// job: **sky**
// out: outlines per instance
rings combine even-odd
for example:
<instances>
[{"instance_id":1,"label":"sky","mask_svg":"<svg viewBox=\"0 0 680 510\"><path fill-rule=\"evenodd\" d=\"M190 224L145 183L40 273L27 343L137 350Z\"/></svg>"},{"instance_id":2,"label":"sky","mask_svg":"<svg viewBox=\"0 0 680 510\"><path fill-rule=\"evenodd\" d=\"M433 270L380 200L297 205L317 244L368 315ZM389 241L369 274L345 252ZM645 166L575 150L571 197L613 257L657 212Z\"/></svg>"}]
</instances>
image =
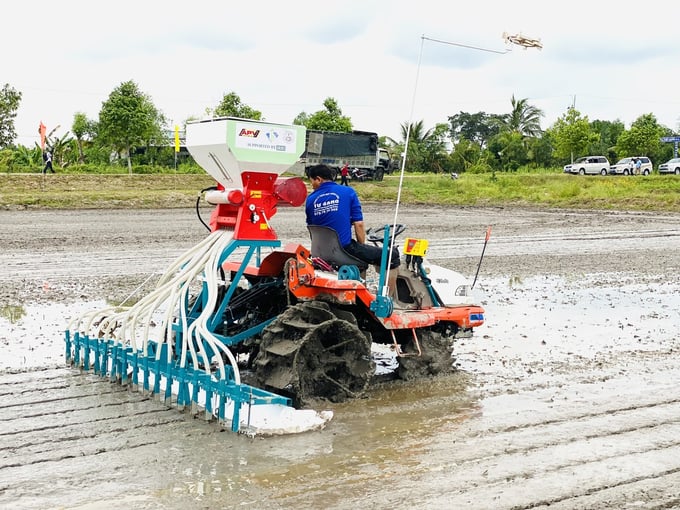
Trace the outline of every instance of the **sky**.
<instances>
[{"instance_id":1,"label":"sky","mask_svg":"<svg viewBox=\"0 0 680 510\"><path fill-rule=\"evenodd\" d=\"M680 95L677 83L680 54L677 25L680 14L680 2L651 0L641 3L575 0L568 2L487 0L478 2L377 0L258 2L120 0L103 4L98 2L33 0L3 4L2 55L0 59L0 87L8 84L23 94L15 122L18 144L30 146L39 141L38 127L41 121L60 138L70 131L75 113L81 112L94 121L114 88L132 79L169 121L169 129L189 118L201 118L217 106L225 94L235 92L243 103L262 112L265 121L288 124L301 112L311 114L322 109L325 98L334 98L355 129L376 132L400 141L404 123L422 121L428 129L460 112L498 114L510 113L512 96L543 110L542 129L548 128L572 106L591 120L622 121L627 129L641 115L652 113L660 123L677 132L680 127ZM543 49L528 49L506 44L503 33L539 39Z\"/></svg>"}]
</instances>

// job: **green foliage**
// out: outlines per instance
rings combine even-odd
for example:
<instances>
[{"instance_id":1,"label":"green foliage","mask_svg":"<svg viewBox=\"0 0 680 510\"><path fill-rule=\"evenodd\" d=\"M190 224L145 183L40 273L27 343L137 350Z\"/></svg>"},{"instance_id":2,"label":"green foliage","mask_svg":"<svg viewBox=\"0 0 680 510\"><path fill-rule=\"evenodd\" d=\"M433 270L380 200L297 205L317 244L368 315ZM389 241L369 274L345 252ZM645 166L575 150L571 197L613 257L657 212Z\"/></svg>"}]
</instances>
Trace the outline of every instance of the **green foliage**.
<instances>
[{"instance_id":1,"label":"green foliage","mask_svg":"<svg viewBox=\"0 0 680 510\"><path fill-rule=\"evenodd\" d=\"M542 136L529 138L525 140L527 151L527 156L533 167L534 168L541 168L550 167L554 165L553 150L553 146L550 134L546 133Z\"/></svg>"},{"instance_id":2,"label":"green foliage","mask_svg":"<svg viewBox=\"0 0 680 510\"><path fill-rule=\"evenodd\" d=\"M21 100L22 94L7 83L0 90L0 149L8 147L12 145L16 136L14 123Z\"/></svg>"},{"instance_id":3,"label":"green foliage","mask_svg":"<svg viewBox=\"0 0 680 510\"><path fill-rule=\"evenodd\" d=\"M561 162L567 162L574 158L586 155L588 147L593 143L597 142L600 138L598 134L591 131L591 128L587 117L581 117L580 112L571 107L563 116L559 118L551 128L547 130L553 143L555 159Z\"/></svg>"},{"instance_id":4,"label":"green foliage","mask_svg":"<svg viewBox=\"0 0 680 510\"><path fill-rule=\"evenodd\" d=\"M488 164L487 158L484 158L471 165L467 169L467 173L474 174L493 173L493 169L489 163Z\"/></svg>"},{"instance_id":5,"label":"green foliage","mask_svg":"<svg viewBox=\"0 0 680 510\"><path fill-rule=\"evenodd\" d=\"M440 157L437 153L444 149L444 140L448 126L444 124L439 125L433 129L425 129L424 122L421 120L414 123L403 123L401 126L401 141L395 142L394 151L403 154L408 136L408 147L405 170L409 172L435 171L436 172L440 169L442 161Z\"/></svg>"},{"instance_id":6,"label":"green foliage","mask_svg":"<svg viewBox=\"0 0 680 510\"><path fill-rule=\"evenodd\" d=\"M133 175L163 175L167 174L172 175L207 175L205 170L192 161L178 164L177 168L162 165L146 164L135 165ZM59 170L59 174L78 175L129 175L126 166L121 165L101 164L95 164L91 163L79 164L77 163Z\"/></svg>"},{"instance_id":7,"label":"green foliage","mask_svg":"<svg viewBox=\"0 0 680 510\"><path fill-rule=\"evenodd\" d=\"M428 137L419 142L420 146L421 162L421 170L426 172L441 173L449 173L453 166L446 149L446 140L448 133L448 124L437 124Z\"/></svg>"},{"instance_id":8,"label":"green foliage","mask_svg":"<svg viewBox=\"0 0 680 510\"><path fill-rule=\"evenodd\" d=\"M599 139L592 142L586 151L589 154L606 156L612 162L617 161L620 156L617 157L616 148L617 139L625 130L624 124L618 120L612 122L608 121L596 120L590 123L591 131L599 134Z\"/></svg>"},{"instance_id":9,"label":"green foliage","mask_svg":"<svg viewBox=\"0 0 680 510\"><path fill-rule=\"evenodd\" d=\"M235 117L256 120L264 120L260 111L254 109L247 105L242 103L241 99L234 91L224 94L224 95L221 101L214 110L214 115L218 117Z\"/></svg>"},{"instance_id":10,"label":"green foliage","mask_svg":"<svg viewBox=\"0 0 680 510\"><path fill-rule=\"evenodd\" d=\"M513 94L511 101L512 109L510 114L501 118L503 130L514 132L527 137L534 137L541 134L540 121L544 114L542 110L529 104L527 99L516 100Z\"/></svg>"},{"instance_id":11,"label":"green foliage","mask_svg":"<svg viewBox=\"0 0 680 510\"><path fill-rule=\"evenodd\" d=\"M476 143L466 139L461 139L454 147L449 157L451 164L451 171L459 173L459 174L467 171L479 161L481 153L481 147Z\"/></svg>"},{"instance_id":12,"label":"green foliage","mask_svg":"<svg viewBox=\"0 0 680 510\"><path fill-rule=\"evenodd\" d=\"M14 163L16 155L16 151L9 149L0 149L0 172L12 172L14 167Z\"/></svg>"},{"instance_id":13,"label":"green foliage","mask_svg":"<svg viewBox=\"0 0 680 510\"><path fill-rule=\"evenodd\" d=\"M449 116L448 119L450 126L450 136L453 141L459 143L465 140L478 144L480 148L484 148L488 140L499 133L502 125L502 116L496 115L491 115L484 112L480 112L473 114L462 112L453 116Z\"/></svg>"},{"instance_id":14,"label":"green foliage","mask_svg":"<svg viewBox=\"0 0 680 510\"><path fill-rule=\"evenodd\" d=\"M337 102L334 98L328 97L323 102L324 109L308 115L304 112L299 113L294 122L300 125L304 125L307 129L329 131L342 132L351 132L353 129L352 123L349 117L343 115L341 110Z\"/></svg>"},{"instance_id":15,"label":"green foliage","mask_svg":"<svg viewBox=\"0 0 680 510\"><path fill-rule=\"evenodd\" d=\"M480 112L473 114L462 113L448 118L450 125L450 135L457 145L465 141L476 142L483 151L479 154L487 158L488 163L496 169L515 170L531 161L538 166L539 159L543 164L552 160L552 147L548 136L542 145L535 142L541 138L542 133L540 121L544 114L539 108L529 104L527 99L517 100L513 95L511 99L511 110L510 114L493 115ZM460 170L461 162L460 158L454 158L453 166ZM465 144L465 150L469 147Z\"/></svg>"},{"instance_id":16,"label":"green foliage","mask_svg":"<svg viewBox=\"0 0 680 510\"><path fill-rule=\"evenodd\" d=\"M48 133L46 137L46 149L52 152L54 167L63 167L76 161L77 157L77 143L72 136L71 138L69 131L61 136L56 136L55 132L61 128L57 126Z\"/></svg>"},{"instance_id":17,"label":"green foliage","mask_svg":"<svg viewBox=\"0 0 680 510\"><path fill-rule=\"evenodd\" d=\"M5 149L0 152L0 171L5 172L32 172L41 170L43 165L42 158L42 153L40 147L36 145L35 147L31 148L19 145L14 149Z\"/></svg>"},{"instance_id":18,"label":"green foliage","mask_svg":"<svg viewBox=\"0 0 680 510\"><path fill-rule=\"evenodd\" d=\"M491 164L496 168L506 171L516 171L520 166L525 165L528 161L528 156L524 141L524 137L519 132L513 131L504 131L492 138L489 142L488 149L493 158ZM495 166L493 160L497 163Z\"/></svg>"},{"instance_id":19,"label":"green foliage","mask_svg":"<svg viewBox=\"0 0 680 510\"><path fill-rule=\"evenodd\" d=\"M307 126L307 124L309 120L309 114L303 111L298 114L293 120L292 124L294 125Z\"/></svg>"},{"instance_id":20,"label":"green foliage","mask_svg":"<svg viewBox=\"0 0 680 510\"><path fill-rule=\"evenodd\" d=\"M528 103L527 99L517 99L512 95L510 112L504 114L470 113L464 112L448 117L448 123L426 129L422 120L411 124L402 124L400 142L381 135L379 142L380 147L387 148L396 160L407 151L406 171L410 173L463 174L483 175L493 181L503 182L495 172L514 172L560 170L563 164L577 157L590 154L604 154L613 162L624 155L648 155L656 165L673 157L673 145L659 142L660 137L674 134L670 129L659 125L652 114L642 115L627 131L620 120L612 122L599 120L591 122L572 107L545 132L541 132L540 121L544 112ZM98 121L92 121L79 111L74 116L70 132L58 137L56 127L46 137L47 146L53 153L54 164L59 172L123 173L125 164L129 173L151 173L174 172L193 161L186 153L175 154L171 141L164 128L165 118L155 107L148 96L142 93L134 82L128 81L114 89L100 111ZM301 112L292 122L310 129L346 132L353 130L351 119L343 115L336 100L329 96L323 103L323 109L312 114ZM0 171L33 173L42 170L41 148L37 145L31 148L7 146L0 154ZM235 92L225 93L214 111L205 110L215 115L262 120L262 113L244 104ZM6 85L0 94L0 148L2 148L2 135L22 95ZM455 142L449 154L449 140ZM408 132L408 151L404 150Z\"/></svg>"},{"instance_id":21,"label":"green foliage","mask_svg":"<svg viewBox=\"0 0 680 510\"><path fill-rule=\"evenodd\" d=\"M149 96L141 92L134 81L127 81L117 87L103 104L99 114L98 133L98 143L108 146L116 152L124 152L127 158L129 172L132 172L130 157L133 148L146 146L151 143L156 144L169 143L163 131L165 119L161 112L156 109Z\"/></svg>"},{"instance_id":22,"label":"green foliage","mask_svg":"<svg viewBox=\"0 0 680 510\"><path fill-rule=\"evenodd\" d=\"M633 122L630 129L621 133L617 140L616 149L619 157L636 156L646 155L654 161L661 162L664 152L662 143L660 139L665 134L666 129L658 124L656 117L652 114L647 114L641 116Z\"/></svg>"},{"instance_id":23,"label":"green foliage","mask_svg":"<svg viewBox=\"0 0 680 510\"><path fill-rule=\"evenodd\" d=\"M75 112L71 129L77 141L78 157L78 163L84 163L85 156L84 146L88 138L90 141L96 137L97 127L96 122L89 120L83 112Z\"/></svg>"}]
</instances>

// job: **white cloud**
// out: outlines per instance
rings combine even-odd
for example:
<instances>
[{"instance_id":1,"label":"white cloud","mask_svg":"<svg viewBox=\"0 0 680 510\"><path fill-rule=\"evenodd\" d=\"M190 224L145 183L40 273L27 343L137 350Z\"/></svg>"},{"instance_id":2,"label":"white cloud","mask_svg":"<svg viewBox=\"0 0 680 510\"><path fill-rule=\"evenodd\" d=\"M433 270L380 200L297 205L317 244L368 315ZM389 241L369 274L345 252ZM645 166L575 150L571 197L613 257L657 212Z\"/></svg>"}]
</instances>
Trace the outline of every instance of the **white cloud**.
<instances>
[{"instance_id":1,"label":"white cloud","mask_svg":"<svg viewBox=\"0 0 680 510\"><path fill-rule=\"evenodd\" d=\"M264 1L240 5L216 1L116 2L104 8L70 0L58 3L40 0L14 3L4 8L8 20L0 37L4 49L0 74L0 85L9 84L24 94L16 121L19 144L32 145L38 138L37 127L41 120L51 129L61 124L62 134L69 129L76 111L94 119L111 91L124 81L134 80L174 124L218 105L224 93L235 91L246 104L262 111L268 121L288 123L301 111L316 112L326 97L334 97L357 128L399 138L401 124L410 118L419 54L421 61L412 120L424 120L428 128L459 112L508 113L511 97L526 98L544 111L543 128L550 126L572 104L591 119L620 120L628 125L642 114L653 113L661 123L677 130L680 110L673 73L680 51L675 30L680 4L651 0L642 6L578 1L559 4L537 1L459 3L430 0L413 1L276 2ZM421 36L479 48L504 51L503 31L542 39L543 50L515 48L505 55L423 40Z\"/></svg>"}]
</instances>

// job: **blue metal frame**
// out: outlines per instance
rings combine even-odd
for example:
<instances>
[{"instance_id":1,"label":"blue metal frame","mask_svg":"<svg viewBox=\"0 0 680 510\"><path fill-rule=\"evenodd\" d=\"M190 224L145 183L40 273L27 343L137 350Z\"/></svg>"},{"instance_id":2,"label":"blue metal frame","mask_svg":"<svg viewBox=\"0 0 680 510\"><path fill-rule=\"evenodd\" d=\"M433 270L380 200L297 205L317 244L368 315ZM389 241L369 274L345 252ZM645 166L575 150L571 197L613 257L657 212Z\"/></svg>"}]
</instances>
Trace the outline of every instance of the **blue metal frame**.
<instances>
[{"instance_id":1,"label":"blue metal frame","mask_svg":"<svg viewBox=\"0 0 680 510\"><path fill-rule=\"evenodd\" d=\"M384 235L380 271L378 288L379 290L375 300L371 302L369 307L371 311L373 311L377 317L383 318L388 317L392 314L394 307L392 298L388 296L383 296L381 292L385 285L387 277L389 254L390 225L385 225L384 230Z\"/></svg>"},{"instance_id":2,"label":"blue metal frame","mask_svg":"<svg viewBox=\"0 0 680 510\"><path fill-rule=\"evenodd\" d=\"M91 337L77 332L71 338L71 331L65 331L65 357L67 362L121 384L131 384L158 395L161 391L161 378L165 379L164 400L171 403L173 383L178 383L179 388L176 401L178 408L199 403L200 391L205 393L205 413L216 414L219 421L224 421L227 403L232 400L234 406L231 425L231 431L237 432L240 427L240 412L242 404L258 405L273 404L292 406L292 399L248 385L236 383L232 367L225 366L224 378L188 363L181 367L176 356L168 353L166 343L160 346L152 341L148 341L146 352L123 346L111 339ZM256 256L256 264L260 266L261 248L266 247L279 247L281 243L277 240L259 241L231 240L222 253L219 262L220 267L237 248L247 247L247 251L222 301L208 321L209 330L213 333L222 322L223 315L251 259ZM214 334L227 345L234 345L261 332L274 318L270 318L260 324L231 337ZM189 324L196 320L207 299L207 283L204 282L201 294L186 314ZM182 352L177 348L182 345L181 327L172 326L176 334L175 353ZM212 357L212 350L205 345L205 349ZM213 410L213 401L216 397L218 405ZM194 337L191 341L201 341Z\"/></svg>"}]
</instances>

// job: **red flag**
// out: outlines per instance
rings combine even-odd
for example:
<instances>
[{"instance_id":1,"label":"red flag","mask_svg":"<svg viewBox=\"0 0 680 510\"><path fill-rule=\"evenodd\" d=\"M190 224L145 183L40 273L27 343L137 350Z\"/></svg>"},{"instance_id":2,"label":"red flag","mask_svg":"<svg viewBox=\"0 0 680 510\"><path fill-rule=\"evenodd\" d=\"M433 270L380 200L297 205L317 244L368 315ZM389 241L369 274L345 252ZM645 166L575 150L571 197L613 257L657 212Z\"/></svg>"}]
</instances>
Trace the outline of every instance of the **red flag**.
<instances>
[{"instance_id":1,"label":"red flag","mask_svg":"<svg viewBox=\"0 0 680 510\"><path fill-rule=\"evenodd\" d=\"M489 239L491 234L491 226L488 226L486 233L485 240L486 241L488 242Z\"/></svg>"},{"instance_id":2,"label":"red flag","mask_svg":"<svg viewBox=\"0 0 680 510\"><path fill-rule=\"evenodd\" d=\"M43 152L45 149L45 145L46 127L41 120L40 124L39 129L41 148Z\"/></svg>"}]
</instances>

